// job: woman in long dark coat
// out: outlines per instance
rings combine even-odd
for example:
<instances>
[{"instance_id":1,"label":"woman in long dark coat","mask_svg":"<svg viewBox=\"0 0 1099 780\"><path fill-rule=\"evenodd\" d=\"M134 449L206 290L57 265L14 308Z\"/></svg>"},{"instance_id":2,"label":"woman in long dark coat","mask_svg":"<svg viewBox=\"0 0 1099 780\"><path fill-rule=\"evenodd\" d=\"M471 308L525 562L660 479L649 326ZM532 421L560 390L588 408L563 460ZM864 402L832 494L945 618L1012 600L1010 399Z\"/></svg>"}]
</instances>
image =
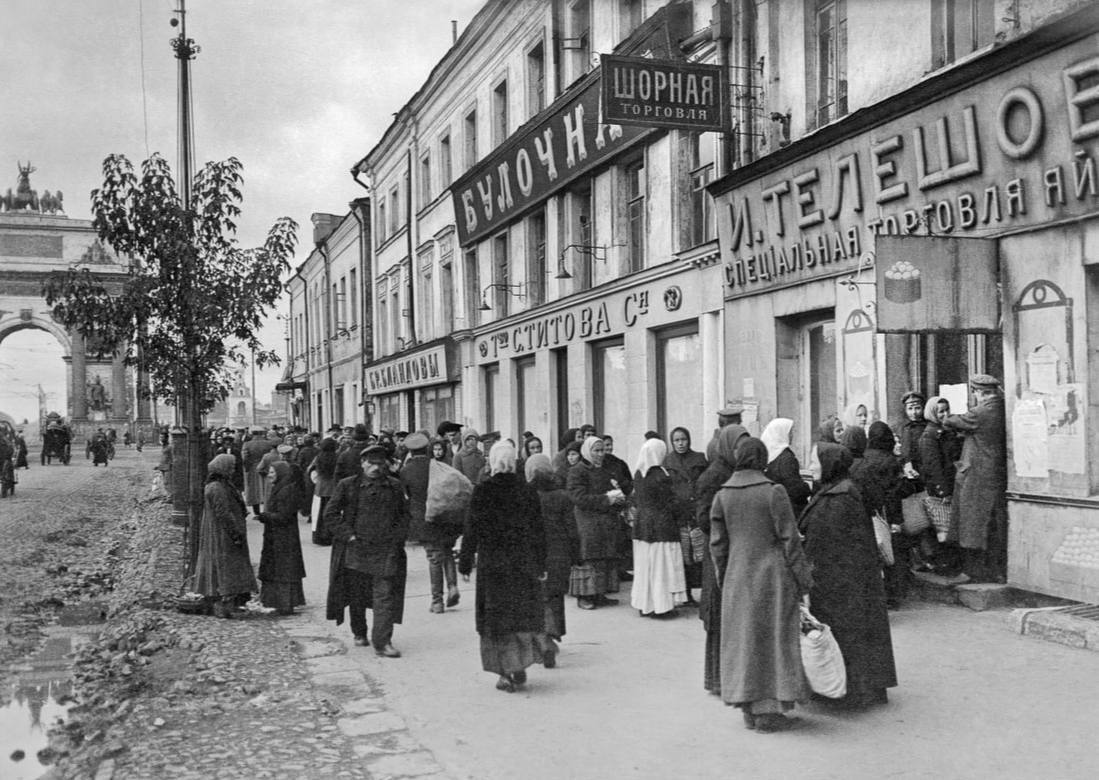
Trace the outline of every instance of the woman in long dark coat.
<instances>
[{"instance_id":1,"label":"woman in long dark coat","mask_svg":"<svg viewBox=\"0 0 1099 780\"><path fill-rule=\"evenodd\" d=\"M800 514L807 503L811 493L810 487L801 477L799 461L790 447L790 440L793 427L793 420L788 418L774 418L766 425L759 439L766 445L768 461L764 472L768 479L783 486L786 490L796 516Z\"/></svg>"},{"instance_id":2,"label":"woman in long dark coat","mask_svg":"<svg viewBox=\"0 0 1099 780\"><path fill-rule=\"evenodd\" d=\"M468 579L476 556L477 568L475 623L479 637L483 670L498 674L497 689L512 693L526 682L526 667L543 661L542 648L545 644L545 617L541 584L546 574L546 541L538 493L515 474L516 450L509 442L496 442L489 454L490 475L474 488L459 560L459 571Z\"/></svg>"},{"instance_id":3,"label":"woman in long dark coat","mask_svg":"<svg viewBox=\"0 0 1099 780\"><path fill-rule=\"evenodd\" d=\"M684 427L678 426L670 432L669 439L671 447L664 459L663 466L672 477L676 492L682 502L692 508L690 526L696 525L693 510L697 500L696 483L708 465L705 455L692 449L690 432ZM684 570L687 588L687 604L695 604L691 589L701 587L703 564L684 559Z\"/></svg>"},{"instance_id":4,"label":"woman in long dark coat","mask_svg":"<svg viewBox=\"0 0 1099 780\"><path fill-rule=\"evenodd\" d=\"M215 457L208 465L208 476L204 491L204 503L197 542L198 550L195 570L194 591L205 596L217 617L230 617L236 607L243 606L257 588L250 559L245 520L245 506L241 493L231 484L232 474L236 464L233 455L222 454Z\"/></svg>"},{"instance_id":5,"label":"woman in long dark coat","mask_svg":"<svg viewBox=\"0 0 1099 780\"><path fill-rule=\"evenodd\" d=\"M812 581L788 495L782 485L773 483L763 473L767 460L767 448L760 439L746 438L736 447L736 470L718 492L711 509L711 550L720 589L732 597L723 600L721 616L721 695L724 702L741 708L747 728L765 732L783 729L790 725L783 713L793 708L795 702L808 700L811 693L803 668L800 652L800 599L809 589Z\"/></svg>"},{"instance_id":6,"label":"woman in long dark coat","mask_svg":"<svg viewBox=\"0 0 1099 780\"><path fill-rule=\"evenodd\" d=\"M847 677L847 703L857 706L886 702L886 689L897 685L889 622L877 547L870 515L849 472L853 458L847 449L839 445L821 444L818 452L822 466L822 489L814 496L801 519L806 553L812 565L813 586L810 591L810 607L815 617L830 626L843 654Z\"/></svg>"},{"instance_id":7,"label":"woman in long dark coat","mask_svg":"<svg viewBox=\"0 0 1099 780\"><path fill-rule=\"evenodd\" d=\"M571 566L579 563L579 538L571 499L555 476L548 455L534 452L525 461L525 477L529 485L538 493L545 531L546 545L546 579L542 586L547 641L543 649L544 666L554 668L558 649L555 642L560 641L566 632L564 597L568 592Z\"/></svg>"},{"instance_id":8,"label":"woman in long dark coat","mask_svg":"<svg viewBox=\"0 0 1099 780\"><path fill-rule=\"evenodd\" d=\"M680 499L675 490L673 479L661 465L666 454L666 446L662 439L646 439L639 452L633 482L634 489L629 502L637 510L632 530L634 575L631 591L631 605L644 617L674 616L676 603L686 600L686 584L680 527L689 523L690 505Z\"/></svg>"},{"instance_id":9,"label":"woman in long dark coat","mask_svg":"<svg viewBox=\"0 0 1099 780\"><path fill-rule=\"evenodd\" d=\"M736 444L740 439L749 435L743 426L733 424L723 427L718 434L715 459L711 462L696 484L697 498L695 508L696 524L707 536L711 537L710 511L717 491L734 473L736 462ZM703 560L702 583L699 612L706 633L704 667L704 688L712 694L721 695L720 637L722 600L721 591L716 578L712 556L707 554Z\"/></svg>"},{"instance_id":10,"label":"woman in long dark coat","mask_svg":"<svg viewBox=\"0 0 1099 780\"><path fill-rule=\"evenodd\" d=\"M604 467L604 442L599 437L591 436L581 444L581 460L568 471L567 488L574 505L574 512L580 539L580 565L573 568L570 578L570 595L576 596L580 608L587 609L616 604L618 599L608 598L605 594L619 591L617 542L619 535L620 509L625 502L625 495L615 484L614 476Z\"/></svg>"},{"instance_id":11,"label":"woman in long dark coat","mask_svg":"<svg viewBox=\"0 0 1099 780\"><path fill-rule=\"evenodd\" d=\"M942 574L957 574L961 565L961 552L955 543L947 541L952 500L955 491L956 463L960 459L963 440L956 432L943 426L942 419L950 413L949 400L938 396L934 396L926 402L924 414L927 423L919 442L921 473L927 493L925 505L932 520L939 544L935 559L935 570Z\"/></svg>"},{"instance_id":12,"label":"woman in long dark coat","mask_svg":"<svg viewBox=\"0 0 1099 780\"><path fill-rule=\"evenodd\" d=\"M903 525L903 517L901 499L915 492L916 484L904 477L902 458L894 454L896 438L892 429L886 422L878 420L871 424L867 436L867 445L863 459L862 479L869 483L874 494L881 496L882 505L878 508L893 529ZM891 608L898 606L907 595L911 573L910 568L913 548L918 540L902 532L898 532L891 535L894 565L884 567L887 603ZM876 507L868 507L872 512Z\"/></svg>"},{"instance_id":13,"label":"woman in long dark coat","mask_svg":"<svg viewBox=\"0 0 1099 780\"><path fill-rule=\"evenodd\" d=\"M281 615L293 614L293 608L306 604L302 583L305 571L297 523L297 513L300 506L300 491L296 476L289 462L279 461L271 465L268 478L271 483L267 502L258 519L264 524L263 542L258 574L261 583L260 598L264 606L274 608Z\"/></svg>"}]
</instances>

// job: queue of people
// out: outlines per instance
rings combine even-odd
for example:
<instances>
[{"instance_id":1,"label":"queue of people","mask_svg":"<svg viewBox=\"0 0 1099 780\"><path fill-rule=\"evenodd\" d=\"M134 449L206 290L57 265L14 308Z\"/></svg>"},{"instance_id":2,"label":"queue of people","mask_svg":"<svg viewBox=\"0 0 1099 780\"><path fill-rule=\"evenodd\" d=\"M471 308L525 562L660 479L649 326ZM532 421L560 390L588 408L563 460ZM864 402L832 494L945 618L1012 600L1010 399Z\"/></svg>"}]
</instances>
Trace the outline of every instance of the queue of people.
<instances>
[{"instance_id":1,"label":"queue of people","mask_svg":"<svg viewBox=\"0 0 1099 780\"><path fill-rule=\"evenodd\" d=\"M649 431L632 467L613 456L613 439L588 425L566 431L552 459L532 432L515 441L448 421L431 431L371 434L363 426L306 436L273 436L257 429L249 442L223 441L210 466L196 589L217 601L217 614L230 615L257 586L251 574L244 524L249 511L265 527L258 586L262 603L285 615L304 603L298 521L312 523L314 544L331 545L327 617L341 624L347 615L355 644L395 659L394 627L403 621L408 541L423 545L430 575L430 614L441 614L460 603L459 579L477 571L474 605L482 666L504 693L521 689L532 665L554 668L566 627L566 596L584 611L613 606L626 580L630 605L643 618L668 619L697 599L704 636L703 687L742 712L746 727L762 733L790 728L789 710L812 696L798 655L803 606L831 628L843 654L848 683L842 706L865 708L886 702L888 689L898 685L887 610L903 601L911 573L921 568L971 577L996 577L1005 524L996 494L1002 469L1002 399L992 377L978 376L971 381L979 403L963 415L952 415L946 400L913 392L902 398L907 418L898 434L859 403L823 421L805 474L791 446L794 421L775 417L755 439L741 422L741 408L724 408L706 454L693 450L690 431L675 426L667 440ZM469 500L458 514L434 517L428 509L436 473L468 486ZM890 527L891 564L875 531L875 517Z\"/></svg>"}]
</instances>

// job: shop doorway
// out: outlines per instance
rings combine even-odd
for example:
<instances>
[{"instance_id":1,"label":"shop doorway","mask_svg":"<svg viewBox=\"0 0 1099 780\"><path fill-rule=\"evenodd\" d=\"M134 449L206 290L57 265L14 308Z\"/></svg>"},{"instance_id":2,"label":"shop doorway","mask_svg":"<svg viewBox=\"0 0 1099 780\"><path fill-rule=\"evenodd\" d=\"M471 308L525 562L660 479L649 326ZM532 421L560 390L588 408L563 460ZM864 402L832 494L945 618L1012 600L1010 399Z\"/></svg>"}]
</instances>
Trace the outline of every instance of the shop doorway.
<instances>
[{"instance_id":1,"label":"shop doorway","mask_svg":"<svg viewBox=\"0 0 1099 780\"><path fill-rule=\"evenodd\" d=\"M820 422L829 415L838 414L836 325L832 310L822 310L792 317L776 319L777 367L777 417L785 417L795 420L791 446L803 466L807 465L809 452ZM769 419L759 419L758 424L761 431Z\"/></svg>"},{"instance_id":2,"label":"shop doorway","mask_svg":"<svg viewBox=\"0 0 1099 780\"><path fill-rule=\"evenodd\" d=\"M626 358L624 342L622 337L592 344L594 424L600 433L613 435L616 440L623 440L630 432L630 413L625 397L627 385L626 376Z\"/></svg>"},{"instance_id":3,"label":"shop doorway","mask_svg":"<svg viewBox=\"0 0 1099 780\"><path fill-rule=\"evenodd\" d=\"M886 334L885 350L887 371L888 421L892 424L902 425L905 417L900 400L907 390L916 389L928 396L940 395L943 389L950 386L965 386L972 374L982 373L991 375L1003 381L1004 375L1002 335L966 333L960 331L913 334ZM954 412L960 413L966 410L954 408Z\"/></svg>"}]
</instances>

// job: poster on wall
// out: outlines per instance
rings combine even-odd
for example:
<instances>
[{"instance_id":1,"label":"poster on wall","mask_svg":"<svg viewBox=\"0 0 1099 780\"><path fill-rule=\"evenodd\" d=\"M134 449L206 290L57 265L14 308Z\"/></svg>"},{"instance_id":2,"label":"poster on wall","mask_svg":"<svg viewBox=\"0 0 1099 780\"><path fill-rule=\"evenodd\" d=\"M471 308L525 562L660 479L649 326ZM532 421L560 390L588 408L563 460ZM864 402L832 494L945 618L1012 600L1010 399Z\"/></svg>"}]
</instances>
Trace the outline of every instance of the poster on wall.
<instances>
[{"instance_id":1,"label":"poster on wall","mask_svg":"<svg viewBox=\"0 0 1099 780\"><path fill-rule=\"evenodd\" d=\"M939 386L937 394L948 401L951 414L963 414L968 410L969 404L969 392L967 383L960 383L958 384L943 384Z\"/></svg>"},{"instance_id":2,"label":"poster on wall","mask_svg":"<svg viewBox=\"0 0 1099 780\"><path fill-rule=\"evenodd\" d=\"M1045 404L1049 429L1049 470L1070 474L1086 474L1086 450L1084 432L1084 413L1085 405L1082 385L1078 383L1069 383L1057 386L1057 392L1046 397Z\"/></svg>"},{"instance_id":3,"label":"poster on wall","mask_svg":"<svg viewBox=\"0 0 1099 780\"><path fill-rule=\"evenodd\" d=\"M1049 469L1049 440L1045 404L1039 399L1020 400L1015 406L1012 416L1012 437L1015 471L1019 477L1046 477Z\"/></svg>"}]
</instances>

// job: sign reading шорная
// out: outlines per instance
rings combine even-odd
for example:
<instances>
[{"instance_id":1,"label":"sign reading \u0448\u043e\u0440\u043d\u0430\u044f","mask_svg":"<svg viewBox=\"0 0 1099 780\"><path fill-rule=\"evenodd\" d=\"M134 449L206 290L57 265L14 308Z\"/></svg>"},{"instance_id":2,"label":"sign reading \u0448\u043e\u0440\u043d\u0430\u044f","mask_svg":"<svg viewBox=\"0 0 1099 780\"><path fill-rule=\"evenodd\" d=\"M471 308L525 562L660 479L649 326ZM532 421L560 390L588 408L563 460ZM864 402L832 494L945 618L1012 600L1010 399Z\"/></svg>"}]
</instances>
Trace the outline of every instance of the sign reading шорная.
<instances>
[{"instance_id":1,"label":"sign reading \u0448\u043e\u0440\u043d\u0430\u044f","mask_svg":"<svg viewBox=\"0 0 1099 780\"><path fill-rule=\"evenodd\" d=\"M716 65L609 55L601 57L603 121L632 125L665 127L694 131L722 131L728 129L727 79L722 68Z\"/></svg>"}]
</instances>

